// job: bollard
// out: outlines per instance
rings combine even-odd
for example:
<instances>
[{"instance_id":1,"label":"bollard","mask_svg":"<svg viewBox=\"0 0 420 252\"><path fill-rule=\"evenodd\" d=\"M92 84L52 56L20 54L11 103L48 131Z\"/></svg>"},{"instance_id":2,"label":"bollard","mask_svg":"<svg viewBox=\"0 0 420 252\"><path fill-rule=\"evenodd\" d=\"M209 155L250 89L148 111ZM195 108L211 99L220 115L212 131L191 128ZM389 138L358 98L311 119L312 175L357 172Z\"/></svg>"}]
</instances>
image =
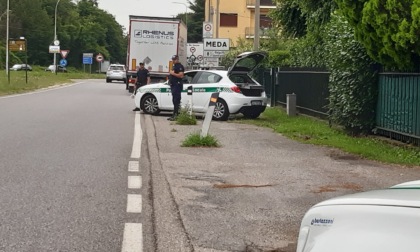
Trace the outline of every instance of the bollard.
<instances>
[{"instance_id":1,"label":"bollard","mask_svg":"<svg viewBox=\"0 0 420 252\"><path fill-rule=\"evenodd\" d=\"M292 93L294 94L287 94L287 114L290 116L296 116L296 94Z\"/></svg>"}]
</instances>

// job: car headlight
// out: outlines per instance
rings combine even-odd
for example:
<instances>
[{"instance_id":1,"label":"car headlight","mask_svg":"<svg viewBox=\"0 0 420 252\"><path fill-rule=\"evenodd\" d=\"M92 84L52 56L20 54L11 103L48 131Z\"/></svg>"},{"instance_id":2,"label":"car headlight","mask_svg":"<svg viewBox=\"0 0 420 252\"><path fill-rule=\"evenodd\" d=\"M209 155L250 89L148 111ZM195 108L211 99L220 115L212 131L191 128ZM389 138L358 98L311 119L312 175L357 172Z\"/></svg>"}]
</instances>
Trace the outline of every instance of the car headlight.
<instances>
[{"instance_id":1,"label":"car headlight","mask_svg":"<svg viewBox=\"0 0 420 252\"><path fill-rule=\"evenodd\" d=\"M297 244L298 243L296 252L303 252L306 245L307 240L309 235L310 228L307 226L305 226L301 228L299 234L298 240Z\"/></svg>"}]
</instances>

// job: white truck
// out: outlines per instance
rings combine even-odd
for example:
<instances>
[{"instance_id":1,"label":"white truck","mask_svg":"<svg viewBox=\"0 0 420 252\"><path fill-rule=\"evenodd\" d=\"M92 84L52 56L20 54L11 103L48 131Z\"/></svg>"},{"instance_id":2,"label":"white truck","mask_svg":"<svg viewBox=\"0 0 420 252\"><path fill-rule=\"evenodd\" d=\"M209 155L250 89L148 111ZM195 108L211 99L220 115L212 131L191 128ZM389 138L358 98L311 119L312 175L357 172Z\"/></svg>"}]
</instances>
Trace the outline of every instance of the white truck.
<instances>
[{"instance_id":1,"label":"white truck","mask_svg":"<svg viewBox=\"0 0 420 252\"><path fill-rule=\"evenodd\" d=\"M127 83L134 79L136 75L136 69L141 61L145 64L145 68L149 70L152 79L166 79L172 66L171 56L178 55L181 63L186 67L187 65L187 28L183 22L179 19L173 18L142 16L136 16L130 15L129 18L130 23L129 28L127 54Z\"/></svg>"}]
</instances>

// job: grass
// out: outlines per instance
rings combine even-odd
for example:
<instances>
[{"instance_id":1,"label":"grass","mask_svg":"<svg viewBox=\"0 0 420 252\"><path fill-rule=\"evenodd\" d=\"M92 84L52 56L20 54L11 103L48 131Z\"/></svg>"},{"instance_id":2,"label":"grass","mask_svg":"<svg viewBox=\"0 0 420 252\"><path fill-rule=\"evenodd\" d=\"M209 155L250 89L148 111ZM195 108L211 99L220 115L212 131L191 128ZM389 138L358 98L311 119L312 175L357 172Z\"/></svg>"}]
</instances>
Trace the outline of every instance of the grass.
<instances>
[{"instance_id":1,"label":"grass","mask_svg":"<svg viewBox=\"0 0 420 252\"><path fill-rule=\"evenodd\" d=\"M86 73L73 69L69 69L69 73L57 73L45 72L43 68L34 66L33 71L27 71L27 77L28 83L26 83L26 71L10 71L10 84L6 72L7 71L0 72L0 95L7 95L27 92L59 84L67 83L71 83L73 79L105 79L105 74L92 74Z\"/></svg>"},{"instance_id":2,"label":"grass","mask_svg":"<svg viewBox=\"0 0 420 252\"><path fill-rule=\"evenodd\" d=\"M420 166L420 148L412 146L399 144L395 144L391 142L374 136L354 137L349 136L340 129L336 127L329 127L328 122L314 118L303 116L289 117L283 109L279 108L267 108L267 110L261 115L259 119L253 120L237 120L240 122L271 128L276 132L295 140L305 143L333 147L340 149L348 153L354 154L363 158L389 164L396 164L408 166Z\"/></svg>"},{"instance_id":3,"label":"grass","mask_svg":"<svg viewBox=\"0 0 420 252\"><path fill-rule=\"evenodd\" d=\"M214 136L210 135L203 137L198 133L193 133L195 134L191 134L182 142L181 146L184 147L218 147L220 146L218 141Z\"/></svg>"},{"instance_id":4,"label":"grass","mask_svg":"<svg viewBox=\"0 0 420 252\"><path fill-rule=\"evenodd\" d=\"M194 114L190 115L187 108L185 109L181 109L180 113L179 114L176 118L176 123L179 125L196 125L197 123L197 122L196 118Z\"/></svg>"}]
</instances>

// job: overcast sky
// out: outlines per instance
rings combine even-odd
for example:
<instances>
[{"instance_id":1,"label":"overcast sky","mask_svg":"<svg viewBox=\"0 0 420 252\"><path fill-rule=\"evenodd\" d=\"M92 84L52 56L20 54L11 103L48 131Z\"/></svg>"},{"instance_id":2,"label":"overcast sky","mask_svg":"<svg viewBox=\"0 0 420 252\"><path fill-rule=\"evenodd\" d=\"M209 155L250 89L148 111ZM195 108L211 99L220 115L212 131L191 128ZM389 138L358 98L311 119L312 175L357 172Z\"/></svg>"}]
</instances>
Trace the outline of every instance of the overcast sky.
<instances>
[{"instance_id":1,"label":"overcast sky","mask_svg":"<svg viewBox=\"0 0 420 252\"><path fill-rule=\"evenodd\" d=\"M187 0L98 0L99 8L104 10L115 16L116 21L126 28L128 31L129 25L129 15L148 16L171 17L175 16L180 13L184 13L188 4ZM182 4L177 4L173 2L184 3Z\"/></svg>"}]
</instances>

